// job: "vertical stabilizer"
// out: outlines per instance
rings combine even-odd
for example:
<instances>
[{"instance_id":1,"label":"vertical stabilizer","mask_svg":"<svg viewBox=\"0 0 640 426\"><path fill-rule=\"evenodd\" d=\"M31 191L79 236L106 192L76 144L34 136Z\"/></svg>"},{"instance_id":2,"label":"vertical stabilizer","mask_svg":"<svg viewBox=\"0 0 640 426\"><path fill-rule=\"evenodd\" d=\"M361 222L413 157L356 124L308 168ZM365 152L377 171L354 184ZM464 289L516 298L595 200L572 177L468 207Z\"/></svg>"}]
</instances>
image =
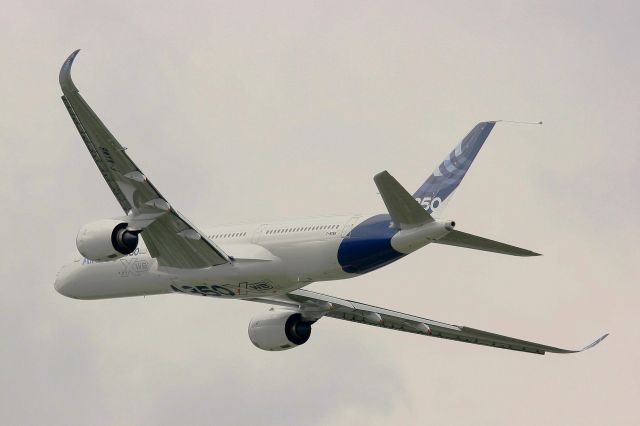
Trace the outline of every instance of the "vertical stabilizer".
<instances>
[{"instance_id":1,"label":"vertical stabilizer","mask_svg":"<svg viewBox=\"0 0 640 426\"><path fill-rule=\"evenodd\" d=\"M423 207L427 212L431 214L438 211L444 204L461 182L494 126L496 122L494 121L478 123L444 160L436 169L416 192L413 196Z\"/></svg>"}]
</instances>

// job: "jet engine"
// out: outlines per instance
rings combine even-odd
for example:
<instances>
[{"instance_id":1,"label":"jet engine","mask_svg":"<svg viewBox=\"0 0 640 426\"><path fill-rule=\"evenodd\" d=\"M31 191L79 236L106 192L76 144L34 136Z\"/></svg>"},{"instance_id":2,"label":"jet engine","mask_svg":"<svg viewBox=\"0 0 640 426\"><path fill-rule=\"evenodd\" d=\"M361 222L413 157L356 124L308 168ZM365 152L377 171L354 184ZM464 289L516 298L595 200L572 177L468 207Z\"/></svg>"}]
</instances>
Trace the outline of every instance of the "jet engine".
<instances>
[{"instance_id":1,"label":"jet engine","mask_svg":"<svg viewBox=\"0 0 640 426\"><path fill-rule=\"evenodd\" d=\"M107 219L93 222L83 226L78 233L76 243L79 252L86 258L97 262L113 260L131 253L137 248L139 240L139 231L132 231L127 229L127 224L118 220Z\"/></svg>"},{"instance_id":2,"label":"jet engine","mask_svg":"<svg viewBox=\"0 0 640 426\"><path fill-rule=\"evenodd\" d=\"M255 346L263 350L270 351L280 351L290 349L303 344L309 339L311 332L311 326L314 321L305 320L300 313L284 310L273 310L268 312L254 317L251 321L248 328L248 332L250 339Z\"/></svg>"}]
</instances>

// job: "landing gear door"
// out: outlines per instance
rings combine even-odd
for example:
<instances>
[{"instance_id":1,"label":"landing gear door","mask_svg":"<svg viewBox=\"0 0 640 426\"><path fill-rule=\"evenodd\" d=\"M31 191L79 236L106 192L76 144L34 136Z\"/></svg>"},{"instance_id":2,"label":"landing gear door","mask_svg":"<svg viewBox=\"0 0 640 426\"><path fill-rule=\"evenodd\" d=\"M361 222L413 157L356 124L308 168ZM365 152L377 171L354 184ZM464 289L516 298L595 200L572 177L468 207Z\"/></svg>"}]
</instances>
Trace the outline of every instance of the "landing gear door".
<instances>
[{"instance_id":1,"label":"landing gear door","mask_svg":"<svg viewBox=\"0 0 640 426\"><path fill-rule=\"evenodd\" d=\"M354 216L348 220L344 225L341 231L341 237L346 238L350 238L352 230L360 218L360 216Z\"/></svg>"}]
</instances>

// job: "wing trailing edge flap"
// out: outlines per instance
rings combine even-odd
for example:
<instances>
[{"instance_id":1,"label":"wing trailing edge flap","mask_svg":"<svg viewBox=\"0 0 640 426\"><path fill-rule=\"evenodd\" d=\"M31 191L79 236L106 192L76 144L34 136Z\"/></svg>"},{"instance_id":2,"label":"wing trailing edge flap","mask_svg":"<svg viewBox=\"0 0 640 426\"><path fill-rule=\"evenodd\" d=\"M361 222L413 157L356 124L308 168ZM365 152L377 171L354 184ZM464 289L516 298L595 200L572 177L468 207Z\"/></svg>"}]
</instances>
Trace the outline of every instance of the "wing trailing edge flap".
<instances>
[{"instance_id":1,"label":"wing trailing edge flap","mask_svg":"<svg viewBox=\"0 0 640 426\"><path fill-rule=\"evenodd\" d=\"M295 310L311 320L317 320L324 316L400 331L498 348L543 355L547 352L563 354L580 352L594 347L609 335L606 334L579 350L569 350L523 340L467 327L448 324L433 320L339 298L306 290L300 289L291 292L284 296L277 296L248 299L248 300L276 305Z\"/></svg>"}]
</instances>

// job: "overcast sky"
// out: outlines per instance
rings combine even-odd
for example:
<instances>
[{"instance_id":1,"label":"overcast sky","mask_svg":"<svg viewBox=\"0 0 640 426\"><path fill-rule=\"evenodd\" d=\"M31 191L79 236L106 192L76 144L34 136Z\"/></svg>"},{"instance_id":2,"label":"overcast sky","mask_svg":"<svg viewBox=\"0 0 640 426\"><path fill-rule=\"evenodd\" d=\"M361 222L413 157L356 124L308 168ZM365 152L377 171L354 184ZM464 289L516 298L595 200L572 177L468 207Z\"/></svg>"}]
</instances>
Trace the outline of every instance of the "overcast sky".
<instances>
[{"instance_id":1,"label":"overcast sky","mask_svg":"<svg viewBox=\"0 0 640 426\"><path fill-rule=\"evenodd\" d=\"M639 9L636 2L458 2L295 1L281 2L168 2L8 1L0 13L0 152L4 173L0 183L2 236L0 318L0 422L4 424L336 424L550 424L640 424L639 238L640 102ZM498 124L445 213L460 229L543 252L542 258L517 258L442 246L428 247L388 267L356 279L313 284L315 290L434 319L569 348L580 348L606 331L612 335L600 346L583 354L538 356L427 338L328 319L316 323L310 342L294 350L272 354L255 349L245 332L251 316L266 310L266 305L173 295L101 301L77 301L58 295L52 287L57 270L74 254L76 232L82 224L122 213L91 159L59 98L58 71L66 56L81 47L74 69L75 84L130 154L172 204L199 226L332 214L384 211L371 177L385 168L413 191L477 121L499 119L545 121L543 126Z\"/></svg>"}]
</instances>

